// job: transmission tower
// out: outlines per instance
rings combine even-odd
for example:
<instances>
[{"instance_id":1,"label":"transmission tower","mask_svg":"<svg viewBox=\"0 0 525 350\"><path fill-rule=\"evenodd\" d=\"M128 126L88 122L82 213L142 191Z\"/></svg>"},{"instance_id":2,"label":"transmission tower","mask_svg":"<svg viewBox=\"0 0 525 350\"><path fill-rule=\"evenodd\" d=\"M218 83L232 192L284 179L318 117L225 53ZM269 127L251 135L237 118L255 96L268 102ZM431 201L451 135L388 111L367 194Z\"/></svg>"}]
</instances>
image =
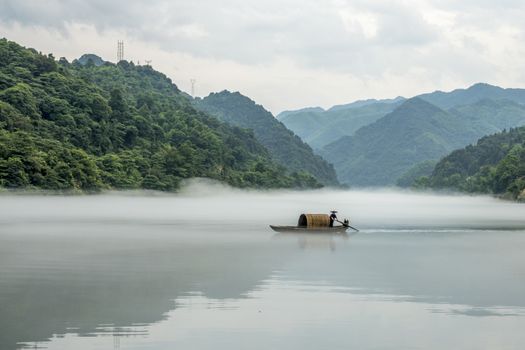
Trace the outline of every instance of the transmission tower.
<instances>
[{"instance_id":1,"label":"transmission tower","mask_svg":"<svg viewBox=\"0 0 525 350\"><path fill-rule=\"evenodd\" d=\"M124 42L122 41L118 41L117 44L117 63L123 60L124 60Z\"/></svg>"},{"instance_id":2,"label":"transmission tower","mask_svg":"<svg viewBox=\"0 0 525 350\"><path fill-rule=\"evenodd\" d=\"M191 87L191 96L194 97L195 97L195 89L196 79L190 79Z\"/></svg>"},{"instance_id":3,"label":"transmission tower","mask_svg":"<svg viewBox=\"0 0 525 350\"><path fill-rule=\"evenodd\" d=\"M153 60L145 60L147 66L150 66L152 61Z\"/></svg>"}]
</instances>

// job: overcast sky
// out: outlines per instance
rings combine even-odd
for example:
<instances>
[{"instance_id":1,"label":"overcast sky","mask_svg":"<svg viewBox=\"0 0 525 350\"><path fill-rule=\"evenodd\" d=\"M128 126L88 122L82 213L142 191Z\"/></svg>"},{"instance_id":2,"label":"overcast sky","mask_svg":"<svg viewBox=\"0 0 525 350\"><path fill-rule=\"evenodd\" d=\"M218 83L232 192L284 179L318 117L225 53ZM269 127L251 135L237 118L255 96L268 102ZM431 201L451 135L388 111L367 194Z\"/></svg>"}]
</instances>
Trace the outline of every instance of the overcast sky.
<instances>
[{"instance_id":1,"label":"overcast sky","mask_svg":"<svg viewBox=\"0 0 525 350\"><path fill-rule=\"evenodd\" d=\"M190 78L196 78L196 94L200 96L225 89L239 91L274 112L310 106L326 107L365 98L388 98L400 95L408 97L424 92L465 87L477 82L486 82L506 87L525 87L525 0L417 0L412 1L332 0L147 0L0 0L0 35L57 57L64 56L71 60L85 53L95 53L110 61L116 61L117 40L125 40L125 58L135 62L150 59L154 68L167 74L182 90L190 91Z\"/></svg>"}]
</instances>

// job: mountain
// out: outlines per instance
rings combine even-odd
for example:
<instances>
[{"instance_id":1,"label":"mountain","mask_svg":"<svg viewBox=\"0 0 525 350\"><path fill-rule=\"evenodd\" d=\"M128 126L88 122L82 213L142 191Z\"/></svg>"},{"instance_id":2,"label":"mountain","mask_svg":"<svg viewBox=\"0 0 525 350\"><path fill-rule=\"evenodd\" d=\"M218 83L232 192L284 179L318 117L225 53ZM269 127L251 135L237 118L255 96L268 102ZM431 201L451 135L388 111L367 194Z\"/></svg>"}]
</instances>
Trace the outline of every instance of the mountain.
<instances>
[{"instance_id":1,"label":"mountain","mask_svg":"<svg viewBox=\"0 0 525 350\"><path fill-rule=\"evenodd\" d=\"M373 99L359 100L351 103L340 105L336 105L330 108L329 111L336 111L349 109L362 107L374 104L394 104L407 100L403 97L399 96L398 97L391 99Z\"/></svg>"},{"instance_id":2,"label":"mountain","mask_svg":"<svg viewBox=\"0 0 525 350\"><path fill-rule=\"evenodd\" d=\"M392 99L377 100L373 99L361 100L346 104L334 106L326 111L318 107L301 109L296 111L285 111L277 116L285 125L313 148L318 150L344 136L352 136L356 130L363 126L370 124L394 110L405 100L402 96ZM465 89L458 89L448 92L436 91L415 96L445 110L475 104L484 100L498 101L503 100L510 101L521 105L525 105L525 89L503 88L483 83L479 83ZM499 127L491 132L503 129Z\"/></svg>"},{"instance_id":3,"label":"mountain","mask_svg":"<svg viewBox=\"0 0 525 350\"><path fill-rule=\"evenodd\" d=\"M361 128L352 136L346 136L324 147L320 152L326 159L334 163L341 181L350 185L359 186L390 185L395 183L396 179L412 166L425 160L435 159L463 145L472 138L461 134L462 125L457 119L444 111L418 98L413 98L405 102L391 113L371 124Z\"/></svg>"},{"instance_id":4,"label":"mountain","mask_svg":"<svg viewBox=\"0 0 525 350\"><path fill-rule=\"evenodd\" d=\"M461 119L469 124L469 126L482 136L494 133L524 124L524 116L525 105L519 104L510 100L504 99L498 99L494 100L485 98L469 105L463 105L449 109L448 112L456 115Z\"/></svg>"},{"instance_id":5,"label":"mountain","mask_svg":"<svg viewBox=\"0 0 525 350\"><path fill-rule=\"evenodd\" d=\"M394 110L401 103L402 99L398 99L385 101L370 100L357 102L346 106L336 106L326 111L322 110L311 110L309 109L295 112L279 117L282 123L300 137L313 148L317 150L334 141L344 136L351 136L357 130L363 126L370 124Z\"/></svg>"},{"instance_id":6,"label":"mountain","mask_svg":"<svg viewBox=\"0 0 525 350\"><path fill-rule=\"evenodd\" d=\"M79 59L73 61L73 63L77 62L82 65L87 65L90 61L96 66L102 66L105 62L102 58L94 54L85 54L78 58Z\"/></svg>"},{"instance_id":7,"label":"mountain","mask_svg":"<svg viewBox=\"0 0 525 350\"><path fill-rule=\"evenodd\" d=\"M289 130L268 111L247 97L237 92L222 91L218 93L213 93L202 99L195 99L194 104L197 108L216 117L221 120L235 126L252 130L257 140L266 147L274 160L291 171L296 172L307 172L314 176L317 180L326 185L337 185L338 183L334 168L319 156L314 154L311 148Z\"/></svg>"},{"instance_id":8,"label":"mountain","mask_svg":"<svg viewBox=\"0 0 525 350\"><path fill-rule=\"evenodd\" d=\"M507 88L507 89L483 83L478 83L466 89L457 89L450 92L435 91L435 92L419 95L418 97L443 109L448 109L456 106L472 104L484 99L498 100L503 99L509 100L521 104L525 104L525 89Z\"/></svg>"},{"instance_id":9,"label":"mountain","mask_svg":"<svg viewBox=\"0 0 525 350\"><path fill-rule=\"evenodd\" d=\"M311 175L300 173L290 174L282 167L272 161L266 149L246 130L231 126L195 109L169 78L147 66L136 66L123 60L116 65L106 62L103 66L71 64L62 59L57 63L52 55L45 56L32 49L27 49L5 39L0 39L0 187L85 191L144 188L162 190L176 190L182 179L193 177L208 177L240 187L316 187L320 185Z\"/></svg>"},{"instance_id":10,"label":"mountain","mask_svg":"<svg viewBox=\"0 0 525 350\"><path fill-rule=\"evenodd\" d=\"M499 194L514 198L525 200L525 127L512 129L481 138L475 145L470 145L462 149L453 152L439 161L430 176L419 179L418 185L438 189L453 189L468 192L475 192Z\"/></svg>"},{"instance_id":11,"label":"mountain","mask_svg":"<svg viewBox=\"0 0 525 350\"><path fill-rule=\"evenodd\" d=\"M284 111L280 113L275 117L279 120L280 120L285 117L291 115L299 113L313 112L315 113L320 112L324 112L324 109L320 107L308 107L297 110L294 110Z\"/></svg>"},{"instance_id":12,"label":"mountain","mask_svg":"<svg viewBox=\"0 0 525 350\"><path fill-rule=\"evenodd\" d=\"M446 111L417 97L408 100L393 111L375 122L360 129L352 136L346 136L324 147L320 152L323 157L335 165L340 181L355 186L379 186L392 185L416 164L426 161L437 160L453 150L462 147L495 130L501 130L507 125L525 125L525 107L510 101L501 100L495 101L483 100L471 105Z\"/></svg>"}]
</instances>

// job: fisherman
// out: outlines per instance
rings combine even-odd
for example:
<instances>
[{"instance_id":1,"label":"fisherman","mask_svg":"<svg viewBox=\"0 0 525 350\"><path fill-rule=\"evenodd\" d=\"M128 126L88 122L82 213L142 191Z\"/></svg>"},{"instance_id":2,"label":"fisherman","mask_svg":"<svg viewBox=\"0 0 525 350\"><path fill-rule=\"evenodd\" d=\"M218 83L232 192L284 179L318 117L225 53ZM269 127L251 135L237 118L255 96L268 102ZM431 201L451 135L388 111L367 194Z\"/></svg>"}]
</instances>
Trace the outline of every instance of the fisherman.
<instances>
[{"instance_id":1,"label":"fisherman","mask_svg":"<svg viewBox=\"0 0 525 350\"><path fill-rule=\"evenodd\" d=\"M334 223L334 221L338 220L336 215L337 211L331 211L330 218L330 222L329 226L332 227L333 227Z\"/></svg>"}]
</instances>

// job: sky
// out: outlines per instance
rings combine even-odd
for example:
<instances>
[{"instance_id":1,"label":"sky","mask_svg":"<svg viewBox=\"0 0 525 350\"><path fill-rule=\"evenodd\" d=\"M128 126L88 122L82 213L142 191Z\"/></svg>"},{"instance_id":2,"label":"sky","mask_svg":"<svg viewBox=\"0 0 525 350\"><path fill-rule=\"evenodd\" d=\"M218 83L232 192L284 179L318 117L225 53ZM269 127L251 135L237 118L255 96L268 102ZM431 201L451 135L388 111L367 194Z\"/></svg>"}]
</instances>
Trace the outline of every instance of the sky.
<instances>
[{"instance_id":1,"label":"sky","mask_svg":"<svg viewBox=\"0 0 525 350\"><path fill-rule=\"evenodd\" d=\"M521 0L399 0L267 0L263 1L247 0L147 0L0 0L0 36L46 53L71 60L85 53L94 53L109 61L116 61L117 40L125 41L125 59L143 64L150 59L153 67L169 76L183 91L191 92L190 79L196 79L195 94L201 96L226 89L241 92L276 114L282 111L312 106L328 107L367 98L409 97L425 92L466 87L478 82L485 82L505 87L525 87L525 2Z\"/></svg>"}]
</instances>

